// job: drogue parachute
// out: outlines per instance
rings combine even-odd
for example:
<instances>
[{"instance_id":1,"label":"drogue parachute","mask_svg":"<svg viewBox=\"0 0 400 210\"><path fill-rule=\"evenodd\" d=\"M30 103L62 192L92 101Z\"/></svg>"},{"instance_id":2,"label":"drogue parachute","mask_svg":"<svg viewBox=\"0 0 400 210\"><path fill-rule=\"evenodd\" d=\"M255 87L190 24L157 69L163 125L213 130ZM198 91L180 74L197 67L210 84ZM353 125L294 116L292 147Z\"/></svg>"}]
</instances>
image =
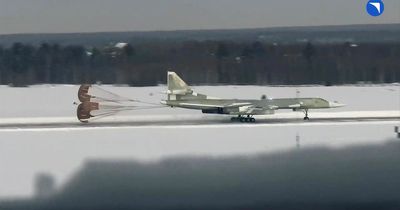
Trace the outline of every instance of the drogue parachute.
<instances>
[{"instance_id":1,"label":"drogue parachute","mask_svg":"<svg viewBox=\"0 0 400 210\"><path fill-rule=\"evenodd\" d=\"M103 89L97 86L85 84L81 85L78 91L78 98L81 103L77 106L77 117L79 121L86 123L90 120L95 120L100 118L114 115L124 111L138 110L143 109L152 109L165 107L158 104L127 98Z\"/></svg>"},{"instance_id":2,"label":"drogue parachute","mask_svg":"<svg viewBox=\"0 0 400 210\"><path fill-rule=\"evenodd\" d=\"M101 88L97 86L85 84L81 85L78 91L78 97L81 102L88 102L86 101L94 102L111 102L115 103L130 102L137 102L141 103L142 101L130 99L125 97L120 96L116 94Z\"/></svg>"}]
</instances>

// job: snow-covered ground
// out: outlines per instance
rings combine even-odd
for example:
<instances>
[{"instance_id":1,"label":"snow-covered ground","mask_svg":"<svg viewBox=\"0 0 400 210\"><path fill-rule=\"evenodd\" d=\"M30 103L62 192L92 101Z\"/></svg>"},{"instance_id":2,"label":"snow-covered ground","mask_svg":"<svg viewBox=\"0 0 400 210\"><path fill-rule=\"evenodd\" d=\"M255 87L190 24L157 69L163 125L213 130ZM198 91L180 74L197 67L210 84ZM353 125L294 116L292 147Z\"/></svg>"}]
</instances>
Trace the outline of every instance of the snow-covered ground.
<instances>
[{"instance_id":1,"label":"snow-covered ground","mask_svg":"<svg viewBox=\"0 0 400 210\"><path fill-rule=\"evenodd\" d=\"M11 196L26 196L32 194L35 174L42 172L53 174L59 187L88 159L132 159L140 161L155 161L172 156L216 156L249 155L261 153L272 153L295 149L299 143L300 148L322 146L338 148L361 144L380 144L394 137L393 127L399 123L395 120L382 121L303 123L253 124L187 125L177 127L173 125L157 126L121 127L117 128L110 127L74 129L70 128L48 129L10 129L0 130L0 197ZM352 116L362 113L398 116L400 94L398 85L380 86L296 87L273 87L239 86L216 87L202 86L195 87L195 91L222 98L259 98L263 93L270 97L296 97L296 90L300 90L300 97L321 97L347 104L344 108L316 111L313 116ZM16 88L0 87L1 104L0 123L13 120L21 123L34 121L57 120L74 122L76 94L78 86L49 86L43 85L26 88ZM206 116L196 111L166 108L147 111L130 112L117 119L154 120L155 116L162 119L168 118L189 119L193 116L196 118L215 119L215 116ZM156 102L163 98L164 86L135 88L107 86L103 88L127 97ZM284 112L280 114L267 117L282 117L302 114L295 112Z\"/></svg>"}]
</instances>

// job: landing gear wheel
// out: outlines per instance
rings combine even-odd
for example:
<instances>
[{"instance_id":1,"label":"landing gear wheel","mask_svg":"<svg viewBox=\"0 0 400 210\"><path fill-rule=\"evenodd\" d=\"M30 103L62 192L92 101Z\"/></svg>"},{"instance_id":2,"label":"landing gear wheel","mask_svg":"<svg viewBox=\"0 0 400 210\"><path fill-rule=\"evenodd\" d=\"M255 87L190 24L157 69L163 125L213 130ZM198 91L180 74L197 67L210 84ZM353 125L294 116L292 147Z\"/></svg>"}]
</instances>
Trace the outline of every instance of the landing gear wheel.
<instances>
[{"instance_id":1,"label":"landing gear wheel","mask_svg":"<svg viewBox=\"0 0 400 210\"><path fill-rule=\"evenodd\" d=\"M308 109L305 109L304 111L305 117L302 119L306 120L309 120L308 113Z\"/></svg>"},{"instance_id":2,"label":"landing gear wheel","mask_svg":"<svg viewBox=\"0 0 400 210\"><path fill-rule=\"evenodd\" d=\"M245 117L244 117L240 115L237 117L231 117L231 121L233 122L238 121L243 123L245 122L249 123L250 122L254 122L256 121L255 118L249 116Z\"/></svg>"}]
</instances>

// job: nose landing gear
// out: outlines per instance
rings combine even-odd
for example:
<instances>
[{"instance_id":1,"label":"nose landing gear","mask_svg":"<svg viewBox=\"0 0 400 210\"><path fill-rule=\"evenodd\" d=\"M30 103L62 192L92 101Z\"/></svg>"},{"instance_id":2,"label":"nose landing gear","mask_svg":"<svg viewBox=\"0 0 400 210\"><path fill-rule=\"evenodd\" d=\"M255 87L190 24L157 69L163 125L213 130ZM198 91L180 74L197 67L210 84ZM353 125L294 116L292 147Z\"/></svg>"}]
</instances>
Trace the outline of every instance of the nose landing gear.
<instances>
[{"instance_id":1,"label":"nose landing gear","mask_svg":"<svg viewBox=\"0 0 400 210\"><path fill-rule=\"evenodd\" d=\"M306 116L302 119L306 120L309 120L310 118L308 116L308 109L304 109L303 111L305 115Z\"/></svg>"}]
</instances>

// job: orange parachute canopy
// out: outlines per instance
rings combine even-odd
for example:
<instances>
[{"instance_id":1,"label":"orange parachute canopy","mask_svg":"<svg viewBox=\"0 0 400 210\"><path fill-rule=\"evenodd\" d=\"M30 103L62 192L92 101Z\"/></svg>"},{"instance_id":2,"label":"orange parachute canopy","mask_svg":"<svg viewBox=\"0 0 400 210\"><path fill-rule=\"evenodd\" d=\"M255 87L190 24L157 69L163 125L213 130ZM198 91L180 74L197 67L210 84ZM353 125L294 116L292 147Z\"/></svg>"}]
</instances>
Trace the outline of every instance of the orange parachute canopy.
<instances>
[{"instance_id":1,"label":"orange parachute canopy","mask_svg":"<svg viewBox=\"0 0 400 210\"><path fill-rule=\"evenodd\" d=\"M77 118L82 122L88 122L88 120L92 117L94 117L95 116L91 114L92 111L99 110L99 103L86 101L78 105L77 112Z\"/></svg>"},{"instance_id":2,"label":"orange parachute canopy","mask_svg":"<svg viewBox=\"0 0 400 210\"><path fill-rule=\"evenodd\" d=\"M89 94L89 89L91 86L92 85L83 84L85 85L81 85L78 91L78 97L81 103L82 102L86 102L90 101L91 97Z\"/></svg>"},{"instance_id":3,"label":"orange parachute canopy","mask_svg":"<svg viewBox=\"0 0 400 210\"><path fill-rule=\"evenodd\" d=\"M82 122L86 123L93 119L97 119L103 117L114 115L122 111L126 111L142 109L146 109L161 108L158 104L135 100L120 96L116 94L93 85L84 84L80 86L78 92L78 96L80 103L77 108L77 118ZM142 106L145 104L146 106Z\"/></svg>"}]
</instances>

